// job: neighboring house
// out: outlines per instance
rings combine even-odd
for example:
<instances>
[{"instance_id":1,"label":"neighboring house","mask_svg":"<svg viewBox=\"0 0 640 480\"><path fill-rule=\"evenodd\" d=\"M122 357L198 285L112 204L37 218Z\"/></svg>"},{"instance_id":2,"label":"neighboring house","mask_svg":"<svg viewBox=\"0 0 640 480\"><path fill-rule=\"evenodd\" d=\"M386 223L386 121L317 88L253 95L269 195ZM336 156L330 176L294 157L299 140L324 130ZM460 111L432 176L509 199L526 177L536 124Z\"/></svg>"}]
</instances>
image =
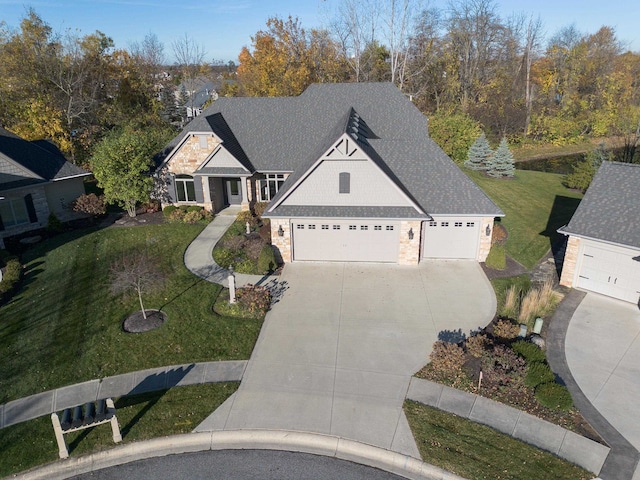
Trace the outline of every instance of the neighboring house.
<instances>
[{"instance_id":1,"label":"neighboring house","mask_svg":"<svg viewBox=\"0 0 640 480\"><path fill-rule=\"evenodd\" d=\"M181 97L184 93L188 97L188 101L180 106L185 109L187 119L191 120L202 113L202 109L206 102L213 98L215 100L218 96L216 91L216 87L213 82L205 77L200 76L192 80L186 80L179 85L175 93L178 101L181 101Z\"/></svg>"},{"instance_id":2,"label":"neighboring house","mask_svg":"<svg viewBox=\"0 0 640 480\"><path fill-rule=\"evenodd\" d=\"M0 127L0 248L3 248L3 238L46 226L50 214L54 213L60 220L65 221L77 217L71 207L71 203L84 192L83 177L91 174L67 161L59 150L49 141L27 141Z\"/></svg>"},{"instance_id":3,"label":"neighboring house","mask_svg":"<svg viewBox=\"0 0 640 480\"><path fill-rule=\"evenodd\" d=\"M557 231L569 237L565 254L560 284L565 286L581 288L637 304L640 297L640 165L614 162L603 162L586 193L569 223Z\"/></svg>"},{"instance_id":4,"label":"neighboring house","mask_svg":"<svg viewBox=\"0 0 640 480\"><path fill-rule=\"evenodd\" d=\"M428 136L427 118L391 83L354 83L350 84L313 84L298 97L274 98L220 98L182 131L156 159L161 177L165 179L169 196L166 202L181 205L197 204L214 211L236 204L248 209L254 202L271 202L264 216L271 219L272 242L284 261L359 261L416 264L423 258L485 259L490 248L494 217L503 215L502 211L480 190Z\"/></svg>"}]
</instances>

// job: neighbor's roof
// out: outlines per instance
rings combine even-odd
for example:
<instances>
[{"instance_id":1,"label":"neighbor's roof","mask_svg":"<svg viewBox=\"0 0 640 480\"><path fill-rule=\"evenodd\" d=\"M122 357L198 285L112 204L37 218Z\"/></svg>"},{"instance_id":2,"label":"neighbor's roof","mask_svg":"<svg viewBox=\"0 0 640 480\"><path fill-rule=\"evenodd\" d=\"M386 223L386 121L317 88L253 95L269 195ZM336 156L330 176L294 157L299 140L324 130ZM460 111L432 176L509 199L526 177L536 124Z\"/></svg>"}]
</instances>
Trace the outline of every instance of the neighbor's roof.
<instances>
[{"instance_id":1,"label":"neighbor's roof","mask_svg":"<svg viewBox=\"0 0 640 480\"><path fill-rule=\"evenodd\" d=\"M61 152L51 143L47 141L27 141L0 126L0 189L16 188L29 185L90 174L77 166L67 161Z\"/></svg>"},{"instance_id":2,"label":"neighbor's roof","mask_svg":"<svg viewBox=\"0 0 640 480\"><path fill-rule=\"evenodd\" d=\"M427 213L440 214L500 216L504 214L449 158L428 136L426 117L392 83L349 83L345 84L315 84L310 86L298 97L262 97L220 98L189 124L164 150L156 159L159 165L189 132L213 131L209 116L221 114L232 133L231 141L236 143L246 157L240 162L250 162L256 172L295 172L284 185L285 190L344 133L348 133L348 120L353 110L366 124L368 132L359 142L366 152ZM226 137L219 135L226 144Z\"/></svg>"},{"instance_id":3,"label":"neighbor's roof","mask_svg":"<svg viewBox=\"0 0 640 480\"><path fill-rule=\"evenodd\" d=\"M566 226L558 230L561 233L599 240L616 244L640 248L640 165L607 161L602 163L586 193L570 221Z\"/></svg>"}]
</instances>

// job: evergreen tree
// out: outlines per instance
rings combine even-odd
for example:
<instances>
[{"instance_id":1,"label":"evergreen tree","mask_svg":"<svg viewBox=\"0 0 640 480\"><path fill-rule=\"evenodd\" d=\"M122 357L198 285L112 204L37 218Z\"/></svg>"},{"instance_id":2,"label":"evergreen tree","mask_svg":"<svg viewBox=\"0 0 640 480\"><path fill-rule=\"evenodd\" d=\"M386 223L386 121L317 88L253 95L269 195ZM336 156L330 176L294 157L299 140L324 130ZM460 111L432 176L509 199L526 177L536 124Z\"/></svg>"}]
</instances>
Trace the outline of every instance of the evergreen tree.
<instances>
[{"instance_id":1,"label":"evergreen tree","mask_svg":"<svg viewBox=\"0 0 640 480\"><path fill-rule=\"evenodd\" d=\"M468 157L464 164L464 166L472 170L487 170L492 156L493 152L483 132L470 147L468 153Z\"/></svg>"},{"instance_id":2,"label":"evergreen tree","mask_svg":"<svg viewBox=\"0 0 640 480\"><path fill-rule=\"evenodd\" d=\"M488 163L487 174L492 177L497 178L513 177L515 173L514 159L513 155L508 146L506 138L504 136L495 153Z\"/></svg>"}]
</instances>

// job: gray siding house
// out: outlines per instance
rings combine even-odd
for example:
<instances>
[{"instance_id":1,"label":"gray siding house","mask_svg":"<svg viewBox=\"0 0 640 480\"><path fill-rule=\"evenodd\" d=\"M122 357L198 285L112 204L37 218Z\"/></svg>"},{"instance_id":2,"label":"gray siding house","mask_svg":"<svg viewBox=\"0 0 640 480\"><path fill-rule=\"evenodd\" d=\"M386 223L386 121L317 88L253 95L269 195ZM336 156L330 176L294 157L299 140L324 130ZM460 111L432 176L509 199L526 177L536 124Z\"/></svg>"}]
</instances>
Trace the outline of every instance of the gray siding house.
<instances>
[{"instance_id":1,"label":"gray siding house","mask_svg":"<svg viewBox=\"0 0 640 480\"><path fill-rule=\"evenodd\" d=\"M77 214L72 211L71 204L77 197L84 193L83 177L91 174L67 161L59 150L48 141L28 141L0 127L0 248L4 247L4 238L46 226L50 214L54 213L60 220L64 221L76 218Z\"/></svg>"},{"instance_id":2,"label":"gray siding house","mask_svg":"<svg viewBox=\"0 0 640 480\"><path fill-rule=\"evenodd\" d=\"M565 286L581 288L637 304L640 299L640 165L614 162L603 162L569 223L557 231L569 237L564 260L560 283Z\"/></svg>"},{"instance_id":3,"label":"gray siding house","mask_svg":"<svg viewBox=\"0 0 640 480\"><path fill-rule=\"evenodd\" d=\"M255 202L269 202L264 216L271 219L272 241L284 261L353 261L416 264L423 258L473 259L484 262L489 250L494 218L504 214L455 164L428 136L427 118L391 83L354 83L350 84L313 84L298 97L254 98L220 98L184 129L157 158L158 172L167 180L169 197L164 204L197 204L215 212L234 203L248 209Z\"/></svg>"}]
</instances>

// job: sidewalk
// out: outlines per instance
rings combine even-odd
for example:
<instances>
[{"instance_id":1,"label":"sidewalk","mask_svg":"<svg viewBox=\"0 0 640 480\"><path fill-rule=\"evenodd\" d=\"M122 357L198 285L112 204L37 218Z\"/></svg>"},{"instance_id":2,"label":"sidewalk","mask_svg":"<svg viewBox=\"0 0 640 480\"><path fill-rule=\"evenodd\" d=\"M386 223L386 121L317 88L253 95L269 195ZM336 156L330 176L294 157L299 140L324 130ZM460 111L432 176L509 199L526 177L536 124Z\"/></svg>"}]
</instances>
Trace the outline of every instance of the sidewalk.
<instances>
[{"instance_id":1,"label":"sidewalk","mask_svg":"<svg viewBox=\"0 0 640 480\"><path fill-rule=\"evenodd\" d=\"M218 213L213 220L188 247L184 256L184 262L187 268L195 275L207 281L228 287L229 270L223 268L216 264L212 257L212 249L235 220L240 208L232 206ZM279 276L259 275L250 275L238 273L234 273L236 280L236 286L240 287L248 284L259 285L276 284Z\"/></svg>"},{"instance_id":2,"label":"sidewalk","mask_svg":"<svg viewBox=\"0 0 640 480\"><path fill-rule=\"evenodd\" d=\"M99 399L144 393L166 389L176 386L180 386L222 382L240 381L244 373L247 361L233 361L208 362L169 366L137 371L71 385L14 400L0 406L0 429L9 426Z\"/></svg>"}]
</instances>

